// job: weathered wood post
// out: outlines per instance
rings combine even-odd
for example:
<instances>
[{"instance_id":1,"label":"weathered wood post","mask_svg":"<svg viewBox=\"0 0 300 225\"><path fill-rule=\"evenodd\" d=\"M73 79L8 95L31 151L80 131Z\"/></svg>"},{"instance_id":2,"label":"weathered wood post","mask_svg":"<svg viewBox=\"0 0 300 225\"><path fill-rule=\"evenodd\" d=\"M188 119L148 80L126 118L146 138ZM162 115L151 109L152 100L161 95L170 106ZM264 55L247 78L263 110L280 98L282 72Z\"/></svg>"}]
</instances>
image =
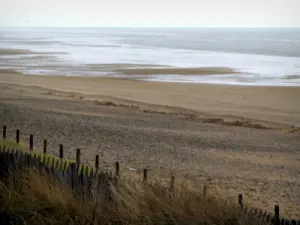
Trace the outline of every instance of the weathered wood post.
<instances>
[{"instance_id":1,"label":"weathered wood post","mask_svg":"<svg viewBox=\"0 0 300 225\"><path fill-rule=\"evenodd\" d=\"M63 159L64 155L63 145L61 143L59 146L59 158L62 159Z\"/></svg>"},{"instance_id":2,"label":"weathered wood post","mask_svg":"<svg viewBox=\"0 0 300 225\"><path fill-rule=\"evenodd\" d=\"M79 167L79 166L81 162L81 150L80 149L76 149L76 163L78 167Z\"/></svg>"},{"instance_id":3,"label":"weathered wood post","mask_svg":"<svg viewBox=\"0 0 300 225\"><path fill-rule=\"evenodd\" d=\"M274 225L280 225L280 219L279 210L279 206L278 204L276 205L275 205L274 209L275 213L274 217L275 215L274 220Z\"/></svg>"},{"instance_id":4,"label":"weathered wood post","mask_svg":"<svg viewBox=\"0 0 300 225\"><path fill-rule=\"evenodd\" d=\"M16 131L16 143L19 144L20 140L20 132L18 128Z\"/></svg>"},{"instance_id":5,"label":"weathered wood post","mask_svg":"<svg viewBox=\"0 0 300 225\"><path fill-rule=\"evenodd\" d=\"M98 173L99 170L99 155L97 154L95 158L95 168Z\"/></svg>"},{"instance_id":6,"label":"weathered wood post","mask_svg":"<svg viewBox=\"0 0 300 225\"><path fill-rule=\"evenodd\" d=\"M33 136L31 133L29 141L29 148L32 152L33 148Z\"/></svg>"},{"instance_id":7,"label":"weathered wood post","mask_svg":"<svg viewBox=\"0 0 300 225\"><path fill-rule=\"evenodd\" d=\"M175 179L174 175L171 176L170 187L170 192L172 192L173 194L175 187Z\"/></svg>"},{"instance_id":8,"label":"weathered wood post","mask_svg":"<svg viewBox=\"0 0 300 225\"><path fill-rule=\"evenodd\" d=\"M45 139L43 143L43 153L46 154L47 154L47 140Z\"/></svg>"},{"instance_id":9,"label":"weathered wood post","mask_svg":"<svg viewBox=\"0 0 300 225\"><path fill-rule=\"evenodd\" d=\"M115 165L116 169L116 171L115 176L118 177L120 176L120 166L118 160Z\"/></svg>"},{"instance_id":10,"label":"weathered wood post","mask_svg":"<svg viewBox=\"0 0 300 225\"><path fill-rule=\"evenodd\" d=\"M143 178L144 182L147 182L148 178L148 170L146 169L144 169L143 174Z\"/></svg>"},{"instance_id":11,"label":"weathered wood post","mask_svg":"<svg viewBox=\"0 0 300 225\"><path fill-rule=\"evenodd\" d=\"M203 188L203 197L206 201L207 197L207 185L204 185Z\"/></svg>"},{"instance_id":12,"label":"weathered wood post","mask_svg":"<svg viewBox=\"0 0 300 225\"><path fill-rule=\"evenodd\" d=\"M263 213L262 208L259 212L259 217L258 215L259 219L261 217Z\"/></svg>"},{"instance_id":13,"label":"weathered wood post","mask_svg":"<svg viewBox=\"0 0 300 225\"><path fill-rule=\"evenodd\" d=\"M71 163L70 166L71 183L71 187L73 191L75 191L77 180L78 175L78 171L77 168L78 168L76 163Z\"/></svg>"},{"instance_id":14,"label":"weathered wood post","mask_svg":"<svg viewBox=\"0 0 300 225\"><path fill-rule=\"evenodd\" d=\"M239 204L241 209L243 209L243 196L244 195L240 194L238 196L238 204Z\"/></svg>"},{"instance_id":15,"label":"weathered wood post","mask_svg":"<svg viewBox=\"0 0 300 225\"><path fill-rule=\"evenodd\" d=\"M7 134L5 133L7 133L5 124L3 127L3 139L5 140L7 136Z\"/></svg>"}]
</instances>

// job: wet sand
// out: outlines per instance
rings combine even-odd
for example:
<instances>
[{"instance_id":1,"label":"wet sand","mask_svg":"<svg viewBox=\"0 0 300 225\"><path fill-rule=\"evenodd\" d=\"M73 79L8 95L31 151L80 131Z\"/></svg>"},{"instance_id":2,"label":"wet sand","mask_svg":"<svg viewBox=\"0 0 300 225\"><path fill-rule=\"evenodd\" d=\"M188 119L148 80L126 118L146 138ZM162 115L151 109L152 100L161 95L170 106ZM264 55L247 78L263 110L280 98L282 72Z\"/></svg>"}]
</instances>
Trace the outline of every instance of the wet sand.
<instances>
[{"instance_id":1,"label":"wet sand","mask_svg":"<svg viewBox=\"0 0 300 225\"><path fill-rule=\"evenodd\" d=\"M13 55L23 55L40 54L65 54L67 53L59 52L39 52L33 51L26 49L6 49L0 48L0 56Z\"/></svg>"},{"instance_id":2,"label":"wet sand","mask_svg":"<svg viewBox=\"0 0 300 225\"><path fill-rule=\"evenodd\" d=\"M66 151L66 157L75 158L75 148L82 148L84 161L92 164L96 154L100 154L101 168L110 169L116 160L120 161L122 173L141 174L144 168L150 169L150 177L168 178L173 173L177 181L182 180L208 185L210 191L218 191L226 195L236 197L239 192L244 194L246 202L253 206L262 208L271 212L275 203L280 203L282 216L299 219L300 183L300 138L300 106L299 101L300 89L295 87L249 87L222 85L155 83L129 80L86 77L34 76L16 74L10 71L0 72L0 124L7 124L10 138L14 138L14 132L18 127L21 131L22 140L26 141L29 134L34 133L36 146L41 148L43 139L49 139L49 149L58 155L58 144L64 144Z\"/></svg>"}]
</instances>

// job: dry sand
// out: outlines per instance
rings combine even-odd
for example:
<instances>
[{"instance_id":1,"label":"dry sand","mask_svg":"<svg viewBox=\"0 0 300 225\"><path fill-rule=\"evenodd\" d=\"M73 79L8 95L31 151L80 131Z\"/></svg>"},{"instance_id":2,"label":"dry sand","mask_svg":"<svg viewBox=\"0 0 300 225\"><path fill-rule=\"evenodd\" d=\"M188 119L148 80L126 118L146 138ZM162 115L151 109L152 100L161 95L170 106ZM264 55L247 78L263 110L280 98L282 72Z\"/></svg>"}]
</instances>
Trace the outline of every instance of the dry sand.
<instances>
[{"instance_id":1,"label":"dry sand","mask_svg":"<svg viewBox=\"0 0 300 225\"><path fill-rule=\"evenodd\" d=\"M0 72L0 123L8 126L9 135L13 139L15 129L20 128L24 142L30 133L35 133L35 146L40 147L44 138L49 139L49 147L57 154L58 144L64 144L67 157L75 158L75 148L82 147L85 162L93 163L95 154L101 154L101 167L110 169L116 159L120 161L123 173L141 173L143 168L150 168L150 176L168 177L171 173L175 175L177 180L186 180L202 184L208 184L211 190L218 190L225 194L236 197L239 192L243 193L249 204L272 211L275 203L280 203L282 215L292 218L300 218L300 154L299 150L300 144L300 87L250 87L219 85L157 83L87 77L26 76L6 71ZM129 168L137 170L131 172Z\"/></svg>"},{"instance_id":2,"label":"dry sand","mask_svg":"<svg viewBox=\"0 0 300 225\"><path fill-rule=\"evenodd\" d=\"M111 97L116 98L122 101L128 100L165 106L173 106L197 111L207 118L214 118L235 119L240 120L244 118L250 118L252 122L271 125L286 126L300 126L300 87L261 87L239 86L223 85L193 84L161 83L116 79L111 79L92 77L41 76L26 76L13 73L6 70L2 73L0 69L0 81L3 83L9 83L43 88L61 91L71 92L78 97L82 96L86 99L103 99Z\"/></svg>"}]
</instances>

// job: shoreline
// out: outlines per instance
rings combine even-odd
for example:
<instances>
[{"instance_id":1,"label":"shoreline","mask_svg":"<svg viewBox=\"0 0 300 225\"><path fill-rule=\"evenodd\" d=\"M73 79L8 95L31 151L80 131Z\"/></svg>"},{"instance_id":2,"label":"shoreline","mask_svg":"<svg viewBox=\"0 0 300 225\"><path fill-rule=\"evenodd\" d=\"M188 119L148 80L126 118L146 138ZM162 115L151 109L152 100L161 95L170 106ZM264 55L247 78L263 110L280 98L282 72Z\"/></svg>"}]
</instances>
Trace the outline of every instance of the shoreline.
<instances>
[{"instance_id":1,"label":"shoreline","mask_svg":"<svg viewBox=\"0 0 300 225\"><path fill-rule=\"evenodd\" d=\"M220 58L214 64L214 56L210 54L207 59L202 58L203 63L190 62L179 63L175 61L166 62L162 59L156 61L134 60L130 57L128 61L117 59L112 61L113 63L108 63L104 60L85 60L84 55L83 58L74 56L72 52L65 50L65 52L53 51L59 49L40 48L44 50L39 52L28 47L28 49L3 47L0 50L0 58L4 62L0 63L0 67L16 69L22 73L34 75L36 74L43 75L54 75L58 76L63 73L67 76L80 76L80 75L105 77L110 76L116 78L132 79L155 82L210 84L224 84L246 86L255 86L300 87L299 71L297 65L300 63L296 61L290 62L295 66L289 69L275 68L264 69L264 64L260 65L260 61L269 61L266 59L257 59L248 65L244 63L231 63L224 59L226 63L222 62ZM289 61L283 61L280 63L275 60L278 65L284 65ZM37 65L37 60L42 62ZM213 63L208 63L208 59ZM92 58L97 56L95 54Z\"/></svg>"}]
</instances>

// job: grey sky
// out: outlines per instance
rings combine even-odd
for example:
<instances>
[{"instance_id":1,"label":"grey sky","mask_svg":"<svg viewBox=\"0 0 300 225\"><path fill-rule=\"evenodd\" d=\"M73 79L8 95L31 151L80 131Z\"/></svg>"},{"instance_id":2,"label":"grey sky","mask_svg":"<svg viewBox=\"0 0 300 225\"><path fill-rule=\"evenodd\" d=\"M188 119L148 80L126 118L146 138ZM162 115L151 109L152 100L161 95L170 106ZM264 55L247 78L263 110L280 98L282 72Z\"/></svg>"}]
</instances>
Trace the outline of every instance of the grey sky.
<instances>
[{"instance_id":1,"label":"grey sky","mask_svg":"<svg viewBox=\"0 0 300 225\"><path fill-rule=\"evenodd\" d=\"M137 26L141 27L173 26L228 27L300 27L300 0L146 0L45 0L0 0L0 26L85 26Z\"/></svg>"}]
</instances>

